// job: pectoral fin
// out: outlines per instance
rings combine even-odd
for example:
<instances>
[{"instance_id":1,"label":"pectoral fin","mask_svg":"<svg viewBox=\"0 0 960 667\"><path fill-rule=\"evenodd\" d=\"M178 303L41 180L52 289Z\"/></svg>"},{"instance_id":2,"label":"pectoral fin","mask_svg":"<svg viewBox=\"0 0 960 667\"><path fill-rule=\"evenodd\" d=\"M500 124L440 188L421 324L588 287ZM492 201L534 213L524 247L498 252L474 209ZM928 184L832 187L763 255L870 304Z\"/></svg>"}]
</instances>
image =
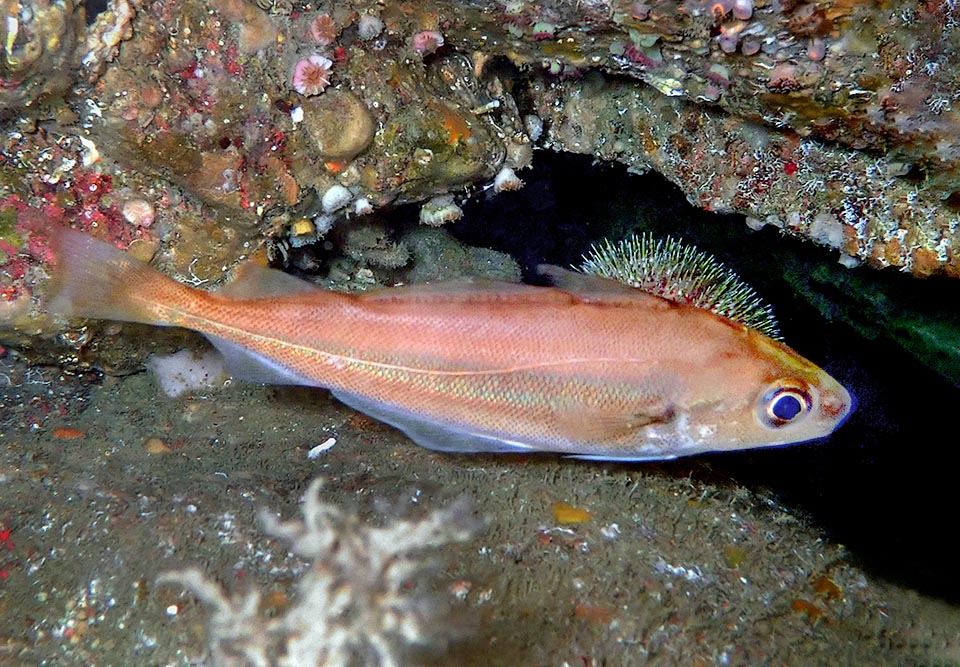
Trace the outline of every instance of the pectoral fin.
<instances>
[{"instance_id":1,"label":"pectoral fin","mask_svg":"<svg viewBox=\"0 0 960 667\"><path fill-rule=\"evenodd\" d=\"M640 429L651 424L666 423L674 419L673 407L665 403L654 403L638 411L619 411L606 408L595 408L583 406L577 406L558 411L557 420L561 430L570 441L593 444L610 443L630 438Z\"/></svg>"},{"instance_id":2,"label":"pectoral fin","mask_svg":"<svg viewBox=\"0 0 960 667\"><path fill-rule=\"evenodd\" d=\"M677 454L661 451L657 441L643 442L638 433L643 427L659 424L666 424L674 420L675 413L671 405L661 402L648 405L639 410L618 412L607 409L592 409L582 408L565 411L560 419L568 438L582 444L584 452L599 451L604 453L567 454L567 457L586 460L630 462L675 459Z\"/></svg>"}]
</instances>

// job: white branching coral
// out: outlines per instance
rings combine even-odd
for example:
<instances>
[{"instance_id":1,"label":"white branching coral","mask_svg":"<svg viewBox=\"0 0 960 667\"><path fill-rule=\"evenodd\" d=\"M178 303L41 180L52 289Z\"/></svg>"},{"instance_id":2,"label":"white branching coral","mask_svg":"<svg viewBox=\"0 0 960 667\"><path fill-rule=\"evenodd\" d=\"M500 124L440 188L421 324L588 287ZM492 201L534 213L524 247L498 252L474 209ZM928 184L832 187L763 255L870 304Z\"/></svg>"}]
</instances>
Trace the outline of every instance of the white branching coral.
<instances>
[{"instance_id":1,"label":"white branching coral","mask_svg":"<svg viewBox=\"0 0 960 667\"><path fill-rule=\"evenodd\" d=\"M313 562L298 584L290 606L280 615L269 619L259 613L260 591L230 597L196 568L163 574L159 583L174 583L187 589L213 609L208 628L213 664L230 667L345 667L356 664L400 667L405 650L412 645L426 645L443 638L438 626L439 605L429 597L417 595L409 583L430 564L419 554L446 544L466 541L476 534L478 523L462 499L419 520L402 520L380 527L367 525L357 516L320 500L321 479L312 482L302 502L303 520L282 521L267 513L260 515L267 533L288 542L291 552Z\"/></svg>"}]
</instances>

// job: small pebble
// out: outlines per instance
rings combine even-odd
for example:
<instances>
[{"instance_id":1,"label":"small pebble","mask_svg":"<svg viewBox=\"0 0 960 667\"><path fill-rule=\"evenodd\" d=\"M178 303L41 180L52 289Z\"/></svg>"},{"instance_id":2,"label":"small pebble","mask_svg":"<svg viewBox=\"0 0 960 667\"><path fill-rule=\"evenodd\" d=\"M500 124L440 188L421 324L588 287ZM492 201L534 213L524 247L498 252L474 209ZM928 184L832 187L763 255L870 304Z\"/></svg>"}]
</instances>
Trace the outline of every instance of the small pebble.
<instances>
[{"instance_id":1,"label":"small pebble","mask_svg":"<svg viewBox=\"0 0 960 667\"><path fill-rule=\"evenodd\" d=\"M148 454L155 455L165 454L172 451L170 448L164 441L157 437L150 437L144 443L143 448Z\"/></svg>"},{"instance_id":2,"label":"small pebble","mask_svg":"<svg viewBox=\"0 0 960 667\"><path fill-rule=\"evenodd\" d=\"M151 226L155 219L155 210L153 205L144 199L137 198L126 201L123 205L122 210L123 217L131 224L138 227L147 228Z\"/></svg>"},{"instance_id":3,"label":"small pebble","mask_svg":"<svg viewBox=\"0 0 960 667\"><path fill-rule=\"evenodd\" d=\"M571 524L588 522L591 518L591 513L585 509L573 506L567 503L561 502L557 502L552 505L552 510L554 518L559 524Z\"/></svg>"}]
</instances>

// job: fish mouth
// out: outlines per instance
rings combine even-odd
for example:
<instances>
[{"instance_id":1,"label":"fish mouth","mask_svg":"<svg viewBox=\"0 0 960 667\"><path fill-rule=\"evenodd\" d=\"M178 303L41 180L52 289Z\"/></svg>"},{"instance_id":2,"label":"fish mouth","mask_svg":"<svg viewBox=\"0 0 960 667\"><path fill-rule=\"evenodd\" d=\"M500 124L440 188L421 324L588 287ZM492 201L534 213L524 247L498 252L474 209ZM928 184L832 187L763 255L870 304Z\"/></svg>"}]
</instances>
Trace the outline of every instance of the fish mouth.
<instances>
[{"instance_id":1,"label":"fish mouth","mask_svg":"<svg viewBox=\"0 0 960 667\"><path fill-rule=\"evenodd\" d=\"M836 387L821 391L820 397L820 412L822 420L834 424L833 428L839 427L850 415L856 407L856 401L852 394L838 383Z\"/></svg>"}]
</instances>

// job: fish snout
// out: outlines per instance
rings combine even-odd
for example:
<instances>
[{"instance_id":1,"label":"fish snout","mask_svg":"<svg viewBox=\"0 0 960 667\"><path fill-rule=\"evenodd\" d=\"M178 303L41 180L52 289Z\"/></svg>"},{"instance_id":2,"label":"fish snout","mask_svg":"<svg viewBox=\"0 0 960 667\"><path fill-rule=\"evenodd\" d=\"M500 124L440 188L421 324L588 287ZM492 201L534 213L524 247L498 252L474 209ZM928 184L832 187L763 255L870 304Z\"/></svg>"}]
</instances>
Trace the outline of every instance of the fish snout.
<instances>
[{"instance_id":1,"label":"fish snout","mask_svg":"<svg viewBox=\"0 0 960 667\"><path fill-rule=\"evenodd\" d=\"M843 422L852 410L853 402L851 395L843 386L837 384L833 387L821 390L820 397L820 415L822 421L828 422L838 425Z\"/></svg>"}]
</instances>

